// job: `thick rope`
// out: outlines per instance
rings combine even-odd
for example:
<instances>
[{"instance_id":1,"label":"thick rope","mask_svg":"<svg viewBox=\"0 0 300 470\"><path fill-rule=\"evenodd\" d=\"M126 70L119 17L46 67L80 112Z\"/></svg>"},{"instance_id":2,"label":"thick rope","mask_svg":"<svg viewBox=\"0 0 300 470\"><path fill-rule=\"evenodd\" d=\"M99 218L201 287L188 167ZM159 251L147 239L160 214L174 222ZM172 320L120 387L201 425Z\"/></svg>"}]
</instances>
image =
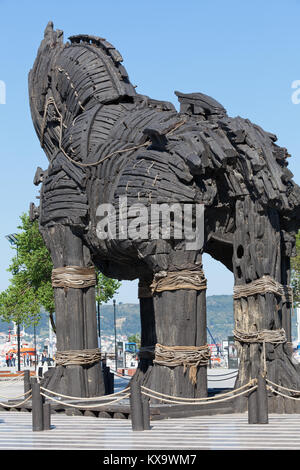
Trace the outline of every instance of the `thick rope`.
<instances>
[{"instance_id":1,"label":"thick rope","mask_svg":"<svg viewBox=\"0 0 300 470\"><path fill-rule=\"evenodd\" d=\"M300 397L293 397L282 393L277 390L276 390L271 386L267 385L267 389L272 392L285 398L294 400L299 401L300 399Z\"/></svg>"},{"instance_id":2,"label":"thick rope","mask_svg":"<svg viewBox=\"0 0 300 470\"><path fill-rule=\"evenodd\" d=\"M20 406L24 404L29 401L32 397L32 395L31 395L28 397L23 401L19 403L15 404L9 405L5 403L0 402L0 406L2 406L8 408L15 408Z\"/></svg>"},{"instance_id":3,"label":"thick rope","mask_svg":"<svg viewBox=\"0 0 300 470\"><path fill-rule=\"evenodd\" d=\"M170 291L181 289L201 290L205 290L207 287L207 281L201 268L196 270L189 270L173 271L169 272L165 271L161 271L155 274L152 284L150 286L152 293L153 294L157 292Z\"/></svg>"},{"instance_id":4,"label":"thick rope","mask_svg":"<svg viewBox=\"0 0 300 470\"><path fill-rule=\"evenodd\" d=\"M100 349L96 348L96 349L71 350L65 351L56 351L56 366L81 365L90 365L97 362L101 360L101 353Z\"/></svg>"},{"instance_id":5,"label":"thick rope","mask_svg":"<svg viewBox=\"0 0 300 470\"><path fill-rule=\"evenodd\" d=\"M187 402L183 403L182 401L172 400L171 400L164 398L159 399L163 402L175 404L186 405L198 405L207 404L212 402L209 398L216 398L213 402L214 403L219 403L234 399L247 393L249 393L257 389L257 385L255 385L237 394L232 396L228 396L220 399L218 396L214 397L207 397L205 400L207 401L197 402ZM159 398L158 397L144 391L142 391L142 394L149 397L157 400Z\"/></svg>"},{"instance_id":6,"label":"thick rope","mask_svg":"<svg viewBox=\"0 0 300 470\"><path fill-rule=\"evenodd\" d=\"M264 276L247 284L239 285L235 285L234 288L233 298L238 299L244 297L252 296L258 294L273 293L282 297L287 302L292 301L292 288L289 286L284 286L277 281L269 275L264 275Z\"/></svg>"},{"instance_id":7,"label":"thick rope","mask_svg":"<svg viewBox=\"0 0 300 470\"><path fill-rule=\"evenodd\" d=\"M183 397L173 396L152 390L144 386L141 386L141 389L153 394L157 395L156 398L157 399L161 397L164 398L168 398L177 400L198 402L205 401L213 401L220 398L221 397L225 397L241 390L244 390L245 388L253 386L257 384L257 379L251 379L248 383L243 385L238 388L222 394L217 394L219 395L211 397L191 398L187 398Z\"/></svg>"},{"instance_id":8,"label":"thick rope","mask_svg":"<svg viewBox=\"0 0 300 470\"><path fill-rule=\"evenodd\" d=\"M299 394L300 394L300 390L290 389L281 385L275 383L268 379L266 379L266 382L270 384L283 390L285 390L292 393Z\"/></svg>"},{"instance_id":9,"label":"thick rope","mask_svg":"<svg viewBox=\"0 0 300 470\"><path fill-rule=\"evenodd\" d=\"M63 267L55 268L52 271L52 286L55 288L85 288L96 285L96 273L94 267L67 266Z\"/></svg>"},{"instance_id":10,"label":"thick rope","mask_svg":"<svg viewBox=\"0 0 300 470\"><path fill-rule=\"evenodd\" d=\"M256 332L248 332L237 329L233 329L234 339L242 343L265 343L280 344L286 342L286 334L284 329L272 330L266 330L266 329Z\"/></svg>"},{"instance_id":11,"label":"thick rope","mask_svg":"<svg viewBox=\"0 0 300 470\"><path fill-rule=\"evenodd\" d=\"M189 367L189 379L194 386L197 382L197 371L199 366L204 366L208 365L210 357L210 350L208 345L200 346L165 346L157 343L155 346L155 358L153 362L159 365L169 367L184 366L184 374Z\"/></svg>"},{"instance_id":12,"label":"thick rope","mask_svg":"<svg viewBox=\"0 0 300 470\"><path fill-rule=\"evenodd\" d=\"M56 392L47 389L41 386L40 389L44 391L46 393L50 393L56 396L73 400L80 401L100 401L109 399L112 397L117 397L129 391L130 389L131 388L127 387L123 390L118 392L116 392L113 394L97 397L79 397L69 396Z\"/></svg>"},{"instance_id":13,"label":"thick rope","mask_svg":"<svg viewBox=\"0 0 300 470\"><path fill-rule=\"evenodd\" d=\"M113 404L130 397L130 393L127 394L123 396L125 397L120 397L107 403L103 403L92 405L84 405L84 410L85 409L90 409L97 408L103 406L107 406ZM78 408L82 410L83 406L78 405L71 403L67 403L60 400L56 400L56 399L45 394L41 392L42 396L61 405L68 406L72 408Z\"/></svg>"}]
</instances>

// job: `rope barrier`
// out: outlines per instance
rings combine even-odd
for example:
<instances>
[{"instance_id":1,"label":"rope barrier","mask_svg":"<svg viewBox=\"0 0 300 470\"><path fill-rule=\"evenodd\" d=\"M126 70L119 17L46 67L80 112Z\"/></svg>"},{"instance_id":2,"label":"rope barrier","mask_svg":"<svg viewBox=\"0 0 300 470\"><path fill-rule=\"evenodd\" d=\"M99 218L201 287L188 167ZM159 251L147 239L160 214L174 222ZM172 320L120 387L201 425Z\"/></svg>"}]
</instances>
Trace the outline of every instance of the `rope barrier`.
<instances>
[{"instance_id":1,"label":"rope barrier","mask_svg":"<svg viewBox=\"0 0 300 470\"><path fill-rule=\"evenodd\" d=\"M275 383L266 378L266 382L281 389L285 390L292 393L300 394L300 390L290 389L281 385Z\"/></svg>"},{"instance_id":2,"label":"rope barrier","mask_svg":"<svg viewBox=\"0 0 300 470\"><path fill-rule=\"evenodd\" d=\"M282 393L277 390L276 390L271 386L267 385L267 389L272 392L285 398L286 398L298 401L299 399L300 401L300 397L296 398L298 397L293 397Z\"/></svg>"},{"instance_id":3,"label":"rope barrier","mask_svg":"<svg viewBox=\"0 0 300 470\"><path fill-rule=\"evenodd\" d=\"M130 388L128 387L121 391L117 392L113 394L97 397L76 397L64 395L47 389L43 387L41 387L41 391L42 390L45 392L51 393L51 394L65 398L80 401L80 400L85 401L93 401L100 400L98 401L109 399L114 396L118 396L127 392Z\"/></svg>"},{"instance_id":4,"label":"rope barrier","mask_svg":"<svg viewBox=\"0 0 300 470\"><path fill-rule=\"evenodd\" d=\"M99 404L100 403L93 405L86 405L85 404L84 409L88 409L97 408L101 406L110 405L118 402L122 400L126 399L130 397L130 392L123 397L120 397L116 399L111 401L111 402ZM47 398L51 401L53 401L65 406L69 406L69 407L82 409L84 407L79 405L64 402L56 399L45 394L41 392L41 395L46 398Z\"/></svg>"},{"instance_id":5,"label":"rope barrier","mask_svg":"<svg viewBox=\"0 0 300 470\"><path fill-rule=\"evenodd\" d=\"M11 383L21 382L23 380L24 376L23 374L17 377L15 377L4 379L3 377L2 380L0 382L0 388L2 387L6 387L11 385Z\"/></svg>"},{"instance_id":6,"label":"rope barrier","mask_svg":"<svg viewBox=\"0 0 300 470\"><path fill-rule=\"evenodd\" d=\"M28 401L32 398L32 395L31 395L23 401L19 403L11 405L9 405L5 403L0 402L0 406L1 406L9 408L13 408L18 407L22 405Z\"/></svg>"},{"instance_id":7,"label":"rope barrier","mask_svg":"<svg viewBox=\"0 0 300 470\"><path fill-rule=\"evenodd\" d=\"M220 399L216 398L213 402L218 403L230 400L243 395L247 393L251 392L257 389L257 385L254 385L254 386L236 395ZM195 405L207 404L207 402L188 402L184 403L179 401L164 399L166 398L163 398L159 399L163 402L170 403L174 404ZM157 399L159 398L153 395L142 391L142 394L147 396L151 398ZM209 398L215 398L213 397L209 397L206 399L208 402Z\"/></svg>"},{"instance_id":8,"label":"rope barrier","mask_svg":"<svg viewBox=\"0 0 300 470\"><path fill-rule=\"evenodd\" d=\"M27 392L21 394L14 397L9 397L0 395L0 398L3 399L7 399L12 400L28 395L28 393L32 393L31 392L29 389Z\"/></svg>"},{"instance_id":9,"label":"rope barrier","mask_svg":"<svg viewBox=\"0 0 300 470\"><path fill-rule=\"evenodd\" d=\"M142 394L144 390L153 394L155 394L158 396L152 396L152 398L159 399L170 398L176 400L180 400L186 402L192 402L192 404L196 404L199 402L207 401L209 402L217 400L221 397L226 397L231 394L235 393L246 388L247 387L254 385L256 385L257 381L257 379L252 379L246 384L234 390L220 394L216 396L211 397L195 398L188 398L173 396L161 393L148 388L144 386L141 386L142 392ZM233 398L239 395L233 395L235 396L231 398ZM182 403L178 401L177 403Z\"/></svg>"},{"instance_id":10,"label":"rope barrier","mask_svg":"<svg viewBox=\"0 0 300 470\"><path fill-rule=\"evenodd\" d=\"M124 375L118 375L120 374L115 371L111 369L110 368L110 372L111 372L116 376L120 378L124 378L126 380L131 380L133 376L126 375L122 376Z\"/></svg>"}]
</instances>

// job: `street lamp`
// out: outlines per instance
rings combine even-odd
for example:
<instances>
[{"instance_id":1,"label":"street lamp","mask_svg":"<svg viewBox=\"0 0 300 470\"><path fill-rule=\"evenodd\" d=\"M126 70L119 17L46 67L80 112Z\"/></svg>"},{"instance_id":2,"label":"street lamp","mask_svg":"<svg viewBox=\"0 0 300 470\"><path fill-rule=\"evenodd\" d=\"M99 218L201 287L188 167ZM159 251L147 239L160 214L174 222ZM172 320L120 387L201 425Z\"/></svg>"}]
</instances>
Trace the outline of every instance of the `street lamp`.
<instances>
[{"instance_id":1,"label":"street lamp","mask_svg":"<svg viewBox=\"0 0 300 470\"><path fill-rule=\"evenodd\" d=\"M12 246L16 246L17 252L17 259L18 257L18 234L14 233L12 234L6 235L5 237L9 242ZM17 325L17 345L18 371L20 371L21 370L20 365L20 324L18 320Z\"/></svg>"},{"instance_id":2,"label":"street lamp","mask_svg":"<svg viewBox=\"0 0 300 470\"><path fill-rule=\"evenodd\" d=\"M116 334L116 301L117 300L113 299L114 316L114 328L115 344L115 371L117 371L117 351Z\"/></svg>"},{"instance_id":3,"label":"street lamp","mask_svg":"<svg viewBox=\"0 0 300 470\"><path fill-rule=\"evenodd\" d=\"M98 297L97 302L97 308L98 326L98 335L99 339L98 344L99 349L101 350L101 333L100 316L100 302L99 298L100 294L99 290L100 290L98 285L97 289L97 293Z\"/></svg>"}]
</instances>

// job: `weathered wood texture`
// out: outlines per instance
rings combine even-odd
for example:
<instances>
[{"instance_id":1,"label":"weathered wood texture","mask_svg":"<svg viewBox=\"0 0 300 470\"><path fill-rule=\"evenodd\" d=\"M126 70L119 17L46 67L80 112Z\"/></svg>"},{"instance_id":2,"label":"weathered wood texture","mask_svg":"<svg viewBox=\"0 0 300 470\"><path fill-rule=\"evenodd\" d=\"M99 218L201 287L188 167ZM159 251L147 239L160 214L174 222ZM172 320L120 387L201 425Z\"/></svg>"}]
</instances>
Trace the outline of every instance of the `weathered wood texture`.
<instances>
[{"instance_id":1,"label":"weathered wood texture","mask_svg":"<svg viewBox=\"0 0 300 470\"><path fill-rule=\"evenodd\" d=\"M151 279L157 272L180 270L199 261L203 252L207 252L233 272L236 285L248 283L268 273L283 285L290 282L290 257L295 254L295 235L300 225L300 191L287 167L288 151L276 145L276 136L241 117L231 118L220 103L201 93L187 94L176 92L180 105L179 113L172 104L137 94L130 82L119 52L104 39L86 35L74 36L64 44L62 31L55 31L49 22L29 78L30 106L35 129L49 161L48 170L38 169L34 180L36 185L42 183L40 208L31 205L31 217L39 216L40 228L52 256L55 268L72 263L81 266L89 266L93 263L107 276L120 279ZM155 203L178 204L183 211L188 205L205 204L204 244L198 253L187 251L185 237L176 238L173 232L177 222L171 219L171 237L154 239L149 236L149 229L158 229L159 217L151 219L151 225L138 237L123 236L121 228L117 225L115 236L99 237L97 209L103 204L113 204L118 218L122 213L119 200L126 198L127 207L140 203L149 211ZM183 289L155 294L153 301L141 300L142 343L149 347L156 341L166 345L203 345L206 341L205 293ZM83 290L69 289L66 295L63 289L55 289L58 341L59 346L66 349L94 348L96 344L94 288ZM290 341L290 304L272 293L243 298L235 302L235 323L248 330L284 328ZM169 368L155 364L141 361L138 377L158 390L175 395L201 396L206 394L206 370L200 366L196 388L190 384L181 366ZM66 389L83 395L100 392L99 373L96 366L86 370L78 365L64 369L59 367L53 377L53 387L65 382ZM288 386L299 385L298 373L290 358L287 345L267 346L267 362L269 377ZM243 383L258 373L262 361L261 344L247 344L240 347L241 364L238 383Z\"/></svg>"}]
</instances>

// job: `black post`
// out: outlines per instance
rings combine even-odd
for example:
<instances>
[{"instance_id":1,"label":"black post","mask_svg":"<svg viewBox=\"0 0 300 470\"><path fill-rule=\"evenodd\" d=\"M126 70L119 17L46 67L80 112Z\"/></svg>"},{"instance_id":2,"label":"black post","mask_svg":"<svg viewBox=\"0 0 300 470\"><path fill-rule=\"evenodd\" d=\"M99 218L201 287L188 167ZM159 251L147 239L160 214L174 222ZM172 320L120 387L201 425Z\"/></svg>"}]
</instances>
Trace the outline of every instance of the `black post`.
<instances>
[{"instance_id":1,"label":"black post","mask_svg":"<svg viewBox=\"0 0 300 470\"><path fill-rule=\"evenodd\" d=\"M131 389L130 401L131 413L132 431L143 431L144 429L143 405L142 403L141 388L140 384L135 380L133 380L130 387Z\"/></svg>"},{"instance_id":2,"label":"black post","mask_svg":"<svg viewBox=\"0 0 300 470\"><path fill-rule=\"evenodd\" d=\"M111 372L109 372L108 375L108 384L109 394L113 394L114 392L114 374Z\"/></svg>"},{"instance_id":3,"label":"black post","mask_svg":"<svg viewBox=\"0 0 300 470\"><path fill-rule=\"evenodd\" d=\"M35 354L34 358L35 356L35 372L37 369L37 358L36 343L36 326L34 322L34 342Z\"/></svg>"},{"instance_id":4,"label":"black post","mask_svg":"<svg viewBox=\"0 0 300 470\"><path fill-rule=\"evenodd\" d=\"M51 407L50 403L43 403L43 430L50 430L51 428Z\"/></svg>"},{"instance_id":5,"label":"black post","mask_svg":"<svg viewBox=\"0 0 300 470\"><path fill-rule=\"evenodd\" d=\"M248 424L258 424L258 418L257 395L257 388L251 392L248 396ZM260 373L259 366L259 360L257 348L257 344L250 344L249 352L251 361L250 370L251 368L251 378L258 377Z\"/></svg>"},{"instance_id":6,"label":"black post","mask_svg":"<svg viewBox=\"0 0 300 470\"><path fill-rule=\"evenodd\" d=\"M21 366L20 349L20 324L18 321L17 326L17 355L18 371L21 371Z\"/></svg>"},{"instance_id":7,"label":"black post","mask_svg":"<svg viewBox=\"0 0 300 470\"><path fill-rule=\"evenodd\" d=\"M43 397L41 396L40 389L40 385L35 378L32 381L32 431L41 431L44 429L43 416Z\"/></svg>"},{"instance_id":8,"label":"black post","mask_svg":"<svg viewBox=\"0 0 300 470\"><path fill-rule=\"evenodd\" d=\"M257 390L256 388L253 392L252 390L248 396L248 424L257 424L258 422L258 418L257 399Z\"/></svg>"},{"instance_id":9,"label":"black post","mask_svg":"<svg viewBox=\"0 0 300 470\"><path fill-rule=\"evenodd\" d=\"M101 334L100 317L100 303L98 299L97 304L97 309L98 325L98 329L99 345L100 350L101 348Z\"/></svg>"},{"instance_id":10,"label":"black post","mask_svg":"<svg viewBox=\"0 0 300 470\"><path fill-rule=\"evenodd\" d=\"M27 394L31 389L30 374L30 370L24 370L24 394Z\"/></svg>"},{"instance_id":11,"label":"black post","mask_svg":"<svg viewBox=\"0 0 300 470\"><path fill-rule=\"evenodd\" d=\"M259 372L257 376L257 389L251 392L248 398L248 424L268 424L268 398L267 394L266 381L264 376Z\"/></svg>"},{"instance_id":12,"label":"black post","mask_svg":"<svg viewBox=\"0 0 300 470\"><path fill-rule=\"evenodd\" d=\"M257 400L258 416L258 424L268 424L268 397L265 377L260 373L258 376Z\"/></svg>"},{"instance_id":13,"label":"black post","mask_svg":"<svg viewBox=\"0 0 300 470\"><path fill-rule=\"evenodd\" d=\"M117 350L116 333L116 301L117 300L113 299L114 316L114 328L115 344L115 371L117 371Z\"/></svg>"},{"instance_id":14,"label":"black post","mask_svg":"<svg viewBox=\"0 0 300 470\"><path fill-rule=\"evenodd\" d=\"M148 397L144 396L142 398L142 402L143 420L143 426L144 430L149 430L151 429L150 424L150 400Z\"/></svg>"},{"instance_id":15,"label":"black post","mask_svg":"<svg viewBox=\"0 0 300 470\"><path fill-rule=\"evenodd\" d=\"M103 376L105 392L105 395L108 395L109 393L109 380L108 376L109 372L109 367L105 366L103 368Z\"/></svg>"}]
</instances>

